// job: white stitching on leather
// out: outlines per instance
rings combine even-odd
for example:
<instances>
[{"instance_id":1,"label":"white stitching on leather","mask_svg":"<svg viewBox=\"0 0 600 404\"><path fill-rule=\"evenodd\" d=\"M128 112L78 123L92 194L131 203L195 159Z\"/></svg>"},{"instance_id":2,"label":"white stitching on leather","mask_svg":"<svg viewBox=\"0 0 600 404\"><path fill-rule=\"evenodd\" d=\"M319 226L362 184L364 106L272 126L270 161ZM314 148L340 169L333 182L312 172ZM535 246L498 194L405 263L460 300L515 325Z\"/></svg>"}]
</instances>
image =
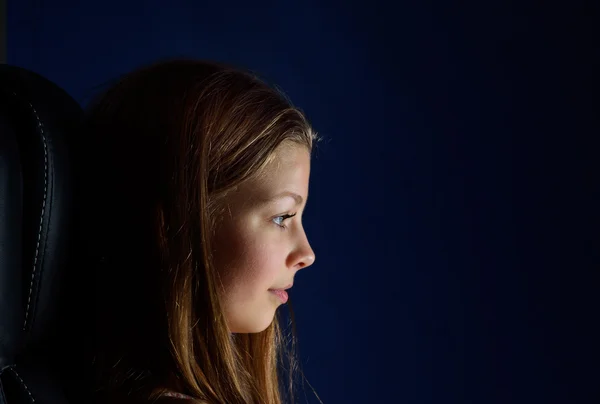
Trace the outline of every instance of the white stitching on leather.
<instances>
[{"instance_id":1,"label":"white stitching on leather","mask_svg":"<svg viewBox=\"0 0 600 404\"><path fill-rule=\"evenodd\" d=\"M32 395L27 386L23 380L12 366L7 367L11 370L20 381L22 385L28 394L31 400L31 404L35 403L35 400Z\"/></svg>"},{"instance_id":2,"label":"white stitching on leather","mask_svg":"<svg viewBox=\"0 0 600 404\"><path fill-rule=\"evenodd\" d=\"M36 110L30 102L29 105L35 116L37 121L37 125L40 131L43 140L44 152L44 189L41 214L37 240L31 280L23 328L25 332L29 316L29 312L35 277L36 275L36 267L38 258L41 235L46 202L47 192L48 166L48 158L47 141L44 133L43 126Z\"/></svg>"}]
</instances>

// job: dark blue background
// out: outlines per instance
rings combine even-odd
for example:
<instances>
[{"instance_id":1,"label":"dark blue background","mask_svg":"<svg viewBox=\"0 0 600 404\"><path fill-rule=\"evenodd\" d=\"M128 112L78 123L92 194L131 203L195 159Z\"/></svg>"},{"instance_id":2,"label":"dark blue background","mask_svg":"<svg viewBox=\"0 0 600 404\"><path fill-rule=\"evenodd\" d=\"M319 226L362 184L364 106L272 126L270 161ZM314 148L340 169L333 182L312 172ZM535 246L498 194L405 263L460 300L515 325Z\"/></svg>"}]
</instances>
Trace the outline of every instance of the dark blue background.
<instances>
[{"instance_id":1,"label":"dark blue background","mask_svg":"<svg viewBox=\"0 0 600 404\"><path fill-rule=\"evenodd\" d=\"M325 403L598 403L600 376L597 359L598 282L597 171L591 83L593 64L591 5L497 1L388 3L375 1L230 2L170 1L80 1L8 0L8 61L48 76L84 105L96 86L118 75L163 56L188 56L233 62L255 69L282 87L308 116L325 140L316 151L305 223L318 263L298 276L294 294L304 372Z\"/></svg>"}]
</instances>

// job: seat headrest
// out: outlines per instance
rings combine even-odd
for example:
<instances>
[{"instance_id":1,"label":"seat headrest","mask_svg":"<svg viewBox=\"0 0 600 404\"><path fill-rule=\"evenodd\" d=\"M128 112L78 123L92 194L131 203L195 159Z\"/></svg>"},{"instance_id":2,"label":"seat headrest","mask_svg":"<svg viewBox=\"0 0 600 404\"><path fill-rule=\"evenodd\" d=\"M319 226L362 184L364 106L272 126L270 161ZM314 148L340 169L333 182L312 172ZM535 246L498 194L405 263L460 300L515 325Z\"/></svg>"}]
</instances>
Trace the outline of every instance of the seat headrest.
<instances>
[{"instance_id":1,"label":"seat headrest","mask_svg":"<svg viewBox=\"0 0 600 404\"><path fill-rule=\"evenodd\" d=\"M47 79L24 69L7 65L0 65L0 368L13 363L23 351L52 349L43 345L54 336L61 283L64 277L70 236L71 184L68 140L74 136L82 117L82 112L78 104L65 92Z\"/></svg>"}]
</instances>

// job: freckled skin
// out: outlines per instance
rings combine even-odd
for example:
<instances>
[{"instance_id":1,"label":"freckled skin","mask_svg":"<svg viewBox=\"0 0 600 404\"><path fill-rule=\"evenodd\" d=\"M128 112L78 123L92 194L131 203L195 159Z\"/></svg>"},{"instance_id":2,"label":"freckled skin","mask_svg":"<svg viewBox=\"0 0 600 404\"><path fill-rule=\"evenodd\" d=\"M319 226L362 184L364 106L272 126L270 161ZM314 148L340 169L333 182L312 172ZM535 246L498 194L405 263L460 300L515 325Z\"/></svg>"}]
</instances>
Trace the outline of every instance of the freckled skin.
<instances>
[{"instance_id":1,"label":"freckled skin","mask_svg":"<svg viewBox=\"0 0 600 404\"><path fill-rule=\"evenodd\" d=\"M225 198L226 215L217 227L214 252L215 261L221 280L221 296L228 327L232 333L256 333L265 330L273 320L276 309L283 303L268 289L280 289L292 283L298 270L312 265L315 260L315 255L308 241L301 221L308 194L310 170L310 154L304 146L284 144L277 149L274 159L265 168L262 176L248 181ZM266 201L285 191L299 194L304 199L300 205L289 195ZM293 213L297 215L287 219L280 216Z\"/></svg>"}]
</instances>

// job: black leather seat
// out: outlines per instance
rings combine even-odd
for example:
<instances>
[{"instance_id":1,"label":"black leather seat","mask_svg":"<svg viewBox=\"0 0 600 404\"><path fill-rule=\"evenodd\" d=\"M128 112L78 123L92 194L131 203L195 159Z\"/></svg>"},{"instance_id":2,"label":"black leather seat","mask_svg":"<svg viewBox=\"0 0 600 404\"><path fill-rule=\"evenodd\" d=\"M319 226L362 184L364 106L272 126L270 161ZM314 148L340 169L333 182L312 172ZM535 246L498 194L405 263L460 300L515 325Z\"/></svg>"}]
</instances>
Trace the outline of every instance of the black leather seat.
<instances>
[{"instance_id":1,"label":"black leather seat","mask_svg":"<svg viewBox=\"0 0 600 404\"><path fill-rule=\"evenodd\" d=\"M70 271L69 258L72 233L72 178L70 169L69 142L75 135L82 116L81 108L68 94L43 77L23 69L7 65L0 65L0 404L39 403L67 403L70 370L76 380L77 369L68 369L69 355L64 336L69 324L64 309L78 303L69 301L66 286Z\"/></svg>"}]
</instances>

